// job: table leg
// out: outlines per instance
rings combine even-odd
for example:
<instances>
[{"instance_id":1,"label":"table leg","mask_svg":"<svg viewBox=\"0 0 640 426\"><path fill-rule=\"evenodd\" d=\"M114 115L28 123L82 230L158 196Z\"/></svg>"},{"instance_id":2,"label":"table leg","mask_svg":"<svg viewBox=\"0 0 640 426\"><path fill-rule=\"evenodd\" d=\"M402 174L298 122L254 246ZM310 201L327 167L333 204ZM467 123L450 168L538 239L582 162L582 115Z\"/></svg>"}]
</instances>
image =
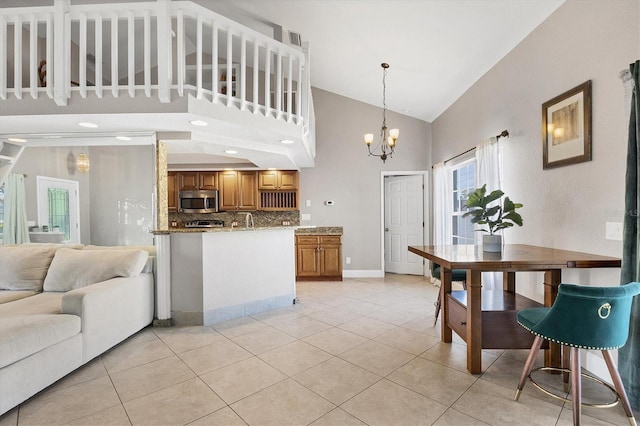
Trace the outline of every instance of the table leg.
<instances>
[{"instance_id":1,"label":"table leg","mask_svg":"<svg viewBox=\"0 0 640 426\"><path fill-rule=\"evenodd\" d=\"M448 294L451 293L452 285L451 279L452 277L452 271L441 266L441 281L440 302L442 318L441 319L441 342L452 343L452 330L449 325L449 313L447 307L446 299Z\"/></svg>"},{"instance_id":2,"label":"table leg","mask_svg":"<svg viewBox=\"0 0 640 426\"><path fill-rule=\"evenodd\" d=\"M482 352L482 314L481 285L481 271L467 270L467 321L466 330L467 334L466 338L467 348L467 368L470 373L474 374L478 374L482 373L482 362L481 358Z\"/></svg>"},{"instance_id":3,"label":"table leg","mask_svg":"<svg viewBox=\"0 0 640 426\"><path fill-rule=\"evenodd\" d=\"M509 272L505 271L504 273L503 271L503 291L509 292L511 293L515 293L515 272Z\"/></svg>"},{"instance_id":4,"label":"table leg","mask_svg":"<svg viewBox=\"0 0 640 426\"><path fill-rule=\"evenodd\" d=\"M544 271L544 306L551 306L554 302L557 296L559 286L561 282L561 269L555 269L551 270ZM549 348L545 352L545 367L554 367L558 368L561 367L561 349L560 345L549 341Z\"/></svg>"}]
</instances>

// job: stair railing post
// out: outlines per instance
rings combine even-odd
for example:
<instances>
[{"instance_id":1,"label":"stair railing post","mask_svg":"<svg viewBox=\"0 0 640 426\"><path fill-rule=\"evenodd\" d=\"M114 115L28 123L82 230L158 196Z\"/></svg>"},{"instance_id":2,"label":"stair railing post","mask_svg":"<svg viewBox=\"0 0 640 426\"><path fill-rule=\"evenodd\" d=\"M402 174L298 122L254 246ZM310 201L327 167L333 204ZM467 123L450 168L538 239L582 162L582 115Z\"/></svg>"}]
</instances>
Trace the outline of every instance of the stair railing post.
<instances>
[{"instance_id":1,"label":"stair railing post","mask_svg":"<svg viewBox=\"0 0 640 426\"><path fill-rule=\"evenodd\" d=\"M66 49L66 44L70 42L65 36L69 32L64 28L68 21L64 17L69 13L70 7L70 0L54 0L54 17L53 21L54 31L54 56L53 72L54 100L58 106L67 106L66 81L70 79L66 72L67 67L66 65L70 60L69 49Z\"/></svg>"}]
</instances>

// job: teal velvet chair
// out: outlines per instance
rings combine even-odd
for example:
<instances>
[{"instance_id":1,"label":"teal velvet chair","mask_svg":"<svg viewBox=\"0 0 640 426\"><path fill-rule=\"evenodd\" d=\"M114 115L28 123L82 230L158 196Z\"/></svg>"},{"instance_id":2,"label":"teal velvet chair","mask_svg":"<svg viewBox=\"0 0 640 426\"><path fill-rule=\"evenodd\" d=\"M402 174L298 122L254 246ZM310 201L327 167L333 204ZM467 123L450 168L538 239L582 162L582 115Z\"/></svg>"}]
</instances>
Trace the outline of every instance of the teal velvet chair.
<instances>
[{"instance_id":1,"label":"teal velvet chair","mask_svg":"<svg viewBox=\"0 0 640 426\"><path fill-rule=\"evenodd\" d=\"M461 282L465 291L466 289L466 270L458 269L453 269L452 272L452 282ZM439 315L441 308L441 294L443 289L441 284L437 300L434 304L435 308L435 312L434 327L438 320ZM441 267L433 262L431 262L431 276L441 281Z\"/></svg>"},{"instance_id":2,"label":"teal velvet chair","mask_svg":"<svg viewBox=\"0 0 640 426\"><path fill-rule=\"evenodd\" d=\"M517 401L528 377L537 387L550 395L572 403L574 425L580 425L582 399L581 375L580 349L601 350L612 379L615 389L607 385L616 395L616 400L612 405L621 402L631 425L636 425L632 410L622 382L611 357L610 350L623 346L628 338L632 298L640 292L640 283L635 282L615 287L597 287L563 284L559 285L557 297L552 307L522 309L517 315L517 322L536 336L523 369L514 399ZM571 400L549 393L536 383L531 377L534 361L544 340L548 340L562 345L563 351L570 350L569 359L570 368L550 369L570 373ZM587 375L591 379L604 384L601 380Z\"/></svg>"}]
</instances>

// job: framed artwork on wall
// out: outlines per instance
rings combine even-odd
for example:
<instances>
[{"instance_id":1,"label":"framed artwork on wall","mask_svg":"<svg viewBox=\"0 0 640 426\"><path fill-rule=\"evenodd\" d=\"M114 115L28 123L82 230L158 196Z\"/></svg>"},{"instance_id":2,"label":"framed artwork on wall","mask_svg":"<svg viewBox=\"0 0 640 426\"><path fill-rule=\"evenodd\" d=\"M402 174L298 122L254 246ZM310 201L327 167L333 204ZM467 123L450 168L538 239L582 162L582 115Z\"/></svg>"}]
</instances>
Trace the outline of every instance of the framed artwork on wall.
<instances>
[{"instance_id":1,"label":"framed artwork on wall","mask_svg":"<svg viewBox=\"0 0 640 426\"><path fill-rule=\"evenodd\" d=\"M546 102L542 106L543 169L548 169L592 160L591 159L591 79Z\"/></svg>"}]
</instances>

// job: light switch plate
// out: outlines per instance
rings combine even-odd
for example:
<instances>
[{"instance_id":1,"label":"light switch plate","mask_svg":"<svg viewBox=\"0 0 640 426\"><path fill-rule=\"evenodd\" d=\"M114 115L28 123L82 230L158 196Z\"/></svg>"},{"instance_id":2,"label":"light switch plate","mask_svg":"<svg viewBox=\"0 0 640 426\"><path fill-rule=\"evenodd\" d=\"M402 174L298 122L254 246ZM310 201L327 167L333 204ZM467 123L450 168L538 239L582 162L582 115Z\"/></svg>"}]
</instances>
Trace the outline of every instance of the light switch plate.
<instances>
[{"instance_id":1,"label":"light switch plate","mask_svg":"<svg viewBox=\"0 0 640 426\"><path fill-rule=\"evenodd\" d=\"M622 241L623 237L623 224L615 222L606 222L606 233L605 238L609 240Z\"/></svg>"},{"instance_id":2,"label":"light switch plate","mask_svg":"<svg viewBox=\"0 0 640 426\"><path fill-rule=\"evenodd\" d=\"M305 213L301 214L301 221L310 221L311 219L311 215L309 214L303 214Z\"/></svg>"}]
</instances>

